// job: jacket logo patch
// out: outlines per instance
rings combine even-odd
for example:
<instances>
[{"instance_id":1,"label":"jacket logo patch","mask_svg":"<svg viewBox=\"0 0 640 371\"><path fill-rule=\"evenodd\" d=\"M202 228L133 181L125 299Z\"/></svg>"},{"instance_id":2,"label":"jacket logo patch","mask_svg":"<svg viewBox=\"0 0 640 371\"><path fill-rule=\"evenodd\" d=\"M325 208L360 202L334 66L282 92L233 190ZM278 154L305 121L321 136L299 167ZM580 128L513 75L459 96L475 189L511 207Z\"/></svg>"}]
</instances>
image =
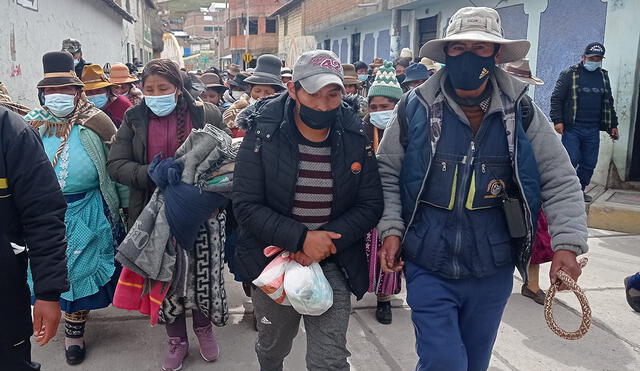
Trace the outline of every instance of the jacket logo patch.
<instances>
[{"instance_id":1,"label":"jacket logo patch","mask_svg":"<svg viewBox=\"0 0 640 371\"><path fill-rule=\"evenodd\" d=\"M0 178L0 189L7 189L8 187L8 179L6 178Z\"/></svg>"},{"instance_id":2,"label":"jacket logo patch","mask_svg":"<svg viewBox=\"0 0 640 371\"><path fill-rule=\"evenodd\" d=\"M483 197L486 199L493 199L497 198L505 191L506 187L505 183L503 180L497 179L493 179L489 184L486 192L490 194Z\"/></svg>"},{"instance_id":3,"label":"jacket logo patch","mask_svg":"<svg viewBox=\"0 0 640 371\"><path fill-rule=\"evenodd\" d=\"M351 169L352 173L357 175L358 174L362 171L362 166L360 162L353 162L351 165Z\"/></svg>"},{"instance_id":4,"label":"jacket logo patch","mask_svg":"<svg viewBox=\"0 0 640 371\"><path fill-rule=\"evenodd\" d=\"M489 72L486 68L483 68L479 76L479 79L481 79L486 76Z\"/></svg>"}]
</instances>

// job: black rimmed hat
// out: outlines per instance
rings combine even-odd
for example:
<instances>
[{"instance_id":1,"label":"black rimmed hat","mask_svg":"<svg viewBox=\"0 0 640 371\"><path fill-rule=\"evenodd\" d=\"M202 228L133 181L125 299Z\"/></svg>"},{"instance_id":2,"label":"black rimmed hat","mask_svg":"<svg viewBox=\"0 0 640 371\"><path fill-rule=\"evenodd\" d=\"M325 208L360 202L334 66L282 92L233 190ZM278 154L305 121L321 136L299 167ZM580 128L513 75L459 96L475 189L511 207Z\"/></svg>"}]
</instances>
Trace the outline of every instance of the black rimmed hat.
<instances>
[{"instance_id":1,"label":"black rimmed hat","mask_svg":"<svg viewBox=\"0 0 640 371\"><path fill-rule=\"evenodd\" d=\"M242 89L247 89L249 86L245 81L250 75L244 72L239 72L234 78L227 81L227 82L230 86L244 88Z\"/></svg>"},{"instance_id":2,"label":"black rimmed hat","mask_svg":"<svg viewBox=\"0 0 640 371\"><path fill-rule=\"evenodd\" d=\"M43 61L44 77L37 85L38 88L54 87L73 86L83 87L84 83L79 79L75 72L73 57L69 52L51 52L44 54L42 61Z\"/></svg>"},{"instance_id":3,"label":"black rimmed hat","mask_svg":"<svg viewBox=\"0 0 640 371\"><path fill-rule=\"evenodd\" d=\"M276 87L277 90L281 90L285 88L282 83L281 74L282 61L277 57L266 53L258 58L255 70L251 76L245 79L245 83L256 85L268 85Z\"/></svg>"},{"instance_id":4,"label":"black rimmed hat","mask_svg":"<svg viewBox=\"0 0 640 371\"><path fill-rule=\"evenodd\" d=\"M206 88L211 88L220 91L228 90L226 86L222 85L220 77L217 74L213 73L206 73L201 76L200 75L200 80L205 84Z\"/></svg>"}]
</instances>

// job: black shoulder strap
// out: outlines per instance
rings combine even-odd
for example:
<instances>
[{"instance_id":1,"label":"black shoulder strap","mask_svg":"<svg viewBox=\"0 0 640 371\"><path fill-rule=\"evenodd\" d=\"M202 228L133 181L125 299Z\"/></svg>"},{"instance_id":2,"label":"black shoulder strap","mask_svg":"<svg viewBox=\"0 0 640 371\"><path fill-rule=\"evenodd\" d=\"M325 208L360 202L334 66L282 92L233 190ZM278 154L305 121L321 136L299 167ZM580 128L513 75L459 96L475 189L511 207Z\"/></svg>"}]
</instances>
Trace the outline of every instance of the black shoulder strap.
<instances>
[{"instance_id":1,"label":"black shoulder strap","mask_svg":"<svg viewBox=\"0 0 640 371\"><path fill-rule=\"evenodd\" d=\"M402 97L398 103L397 114L398 122L400 127L399 138L400 142L404 149L406 149L408 142L408 124L406 114L406 107L408 99L409 93L410 95L411 90L404 93Z\"/></svg>"},{"instance_id":2,"label":"black shoulder strap","mask_svg":"<svg viewBox=\"0 0 640 371\"><path fill-rule=\"evenodd\" d=\"M531 97L525 94L520 101L519 108L522 116L523 128L526 133L533 119L534 113L533 101L532 101Z\"/></svg>"}]
</instances>

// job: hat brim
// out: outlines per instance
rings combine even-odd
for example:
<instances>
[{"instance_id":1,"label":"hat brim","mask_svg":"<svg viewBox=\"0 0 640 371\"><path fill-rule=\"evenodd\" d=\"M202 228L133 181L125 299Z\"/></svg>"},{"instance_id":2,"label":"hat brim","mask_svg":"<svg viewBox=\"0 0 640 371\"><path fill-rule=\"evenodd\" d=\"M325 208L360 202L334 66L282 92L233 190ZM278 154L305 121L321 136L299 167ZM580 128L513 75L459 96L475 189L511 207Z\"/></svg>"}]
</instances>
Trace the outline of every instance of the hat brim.
<instances>
[{"instance_id":1,"label":"hat brim","mask_svg":"<svg viewBox=\"0 0 640 371\"><path fill-rule=\"evenodd\" d=\"M128 76L130 77L120 78L109 78L110 82L113 84L120 84L133 83L139 81L139 79L134 77Z\"/></svg>"},{"instance_id":2,"label":"hat brim","mask_svg":"<svg viewBox=\"0 0 640 371\"><path fill-rule=\"evenodd\" d=\"M310 94L314 94L326 86L334 84L339 86L344 93L345 91L344 84L342 79L338 76L332 73L323 73L311 76L298 80L298 81L306 92Z\"/></svg>"},{"instance_id":3,"label":"hat brim","mask_svg":"<svg viewBox=\"0 0 640 371\"><path fill-rule=\"evenodd\" d=\"M227 90L229 89L225 86L220 84L207 84L205 85L207 89L212 88L210 89L221 90Z\"/></svg>"},{"instance_id":4,"label":"hat brim","mask_svg":"<svg viewBox=\"0 0 640 371\"><path fill-rule=\"evenodd\" d=\"M530 78L511 75L513 77L525 83L532 85L541 86L539 85L544 85L544 81L538 78L533 76Z\"/></svg>"},{"instance_id":5,"label":"hat brim","mask_svg":"<svg viewBox=\"0 0 640 371\"><path fill-rule=\"evenodd\" d=\"M98 81L100 82L88 82L84 83L84 87L83 90L86 91L95 90L111 86L115 85L113 83L102 81Z\"/></svg>"},{"instance_id":6,"label":"hat brim","mask_svg":"<svg viewBox=\"0 0 640 371\"><path fill-rule=\"evenodd\" d=\"M285 88L282 82L281 78L272 78L264 76L257 76L253 75L248 77L243 81L247 84L254 85L268 85L275 86L281 89Z\"/></svg>"},{"instance_id":7,"label":"hat brim","mask_svg":"<svg viewBox=\"0 0 640 371\"><path fill-rule=\"evenodd\" d=\"M349 85L356 85L361 86L361 81L356 78L350 77L345 77L343 81L343 84L344 86Z\"/></svg>"},{"instance_id":8,"label":"hat brim","mask_svg":"<svg viewBox=\"0 0 640 371\"><path fill-rule=\"evenodd\" d=\"M605 56L602 54L585 54L585 57L595 57L593 56L602 57L604 60Z\"/></svg>"},{"instance_id":9,"label":"hat brim","mask_svg":"<svg viewBox=\"0 0 640 371\"><path fill-rule=\"evenodd\" d=\"M282 77L292 78L294 76L290 73L284 73L286 74L281 74L281 78Z\"/></svg>"},{"instance_id":10,"label":"hat brim","mask_svg":"<svg viewBox=\"0 0 640 371\"><path fill-rule=\"evenodd\" d=\"M84 87L84 83L76 77L51 77L42 79L37 85L37 88L46 88L72 86Z\"/></svg>"},{"instance_id":11,"label":"hat brim","mask_svg":"<svg viewBox=\"0 0 640 371\"><path fill-rule=\"evenodd\" d=\"M405 78L401 84L402 85L404 85L410 82L418 81L423 80L427 81L428 77L425 78Z\"/></svg>"},{"instance_id":12,"label":"hat brim","mask_svg":"<svg viewBox=\"0 0 640 371\"><path fill-rule=\"evenodd\" d=\"M430 40L421 47L420 52L420 57L426 57L431 59L436 62L442 63L446 63L446 57L445 48L447 44L456 41L464 41L487 42L495 43L501 45L500 58L500 63L507 63L517 61L524 58L527 54L530 48L530 42L527 40L507 40L495 35L477 31L472 31L468 32L464 32L440 39Z\"/></svg>"}]
</instances>

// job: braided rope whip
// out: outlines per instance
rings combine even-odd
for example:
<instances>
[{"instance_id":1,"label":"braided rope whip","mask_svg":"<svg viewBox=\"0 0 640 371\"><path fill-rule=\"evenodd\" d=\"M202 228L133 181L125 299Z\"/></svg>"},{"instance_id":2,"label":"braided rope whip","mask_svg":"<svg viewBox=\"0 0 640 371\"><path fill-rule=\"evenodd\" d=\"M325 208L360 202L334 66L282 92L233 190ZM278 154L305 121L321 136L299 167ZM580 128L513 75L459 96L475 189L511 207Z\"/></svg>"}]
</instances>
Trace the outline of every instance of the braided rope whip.
<instances>
[{"instance_id":1,"label":"braided rope whip","mask_svg":"<svg viewBox=\"0 0 640 371\"><path fill-rule=\"evenodd\" d=\"M592 313L586 296L584 292L568 274L561 270L558 273L558 279L555 284L552 284L546 294L544 305L544 313L546 322L548 326L555 334L564 339L569 340L577 340L583 337L588 331L590 327ZM582 320L579 328L575 331L569 332L559 327L555 321L553 313L553 304L554 298L562 283L564 283L577 297L581 307L582 313ZM586 266L588 259L583 258L578 261L582 269Z\"/></svg>"}]
</instances>

